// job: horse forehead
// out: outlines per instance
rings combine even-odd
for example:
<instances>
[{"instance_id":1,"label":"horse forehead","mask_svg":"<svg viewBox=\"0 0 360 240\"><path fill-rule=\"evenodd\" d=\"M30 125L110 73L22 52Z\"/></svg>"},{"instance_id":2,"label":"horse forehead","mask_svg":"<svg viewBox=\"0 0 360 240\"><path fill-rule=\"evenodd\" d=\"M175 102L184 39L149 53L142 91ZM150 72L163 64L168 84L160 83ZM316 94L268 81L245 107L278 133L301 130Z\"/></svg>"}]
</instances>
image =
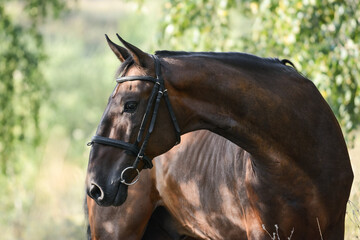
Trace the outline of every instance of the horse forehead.
<instances>
[{"instance_id":1,"label":"horse forehead","mask_svg":"<svg viewBox=\"0 0 360 240\"><path fill-rule=\"evenodd\" d=\"M124 75L125 76L129 77L130 76L151 76L155 77L156 74L155 73L153 70L153 69L148 68L140 67L136 65L131 65L126 71Z\"/></svg>"},{"instance_id":2,"label":"horse forehead","mask_svg":"<svg viewBox=\"0 0 360 240\"><path fill-rule=\"evenodd\" d=\"M143 93L147 93L151 87L149 83L139 80L135 80L133 81L129 81L123 82L118 84L114 91L112 95L114 99L121 99L124 97L135 96L139 95Z\"/></svg>"}]
</instances>

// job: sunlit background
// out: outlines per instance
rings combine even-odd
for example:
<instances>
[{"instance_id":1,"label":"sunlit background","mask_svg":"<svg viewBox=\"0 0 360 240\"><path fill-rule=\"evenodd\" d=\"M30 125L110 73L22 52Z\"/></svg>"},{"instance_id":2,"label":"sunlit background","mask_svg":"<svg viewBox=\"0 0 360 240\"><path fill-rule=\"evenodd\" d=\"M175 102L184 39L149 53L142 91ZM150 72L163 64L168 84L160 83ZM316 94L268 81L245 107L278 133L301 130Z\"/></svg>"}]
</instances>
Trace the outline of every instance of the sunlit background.
<instances>
[{"instance_id":1,"label":"sunlit background","mask_svg":"<svg viewBox=\"0 0 360 240\"><path fill-rule=\"evenodd\" d=\"M30 0L14 1L0 1L0 120L0 154L0 239L85 239L85 222L83 207L85 192L84 184L89 150L86 144L94 133L114 84L114 75L119 63L106 44L104 33L117 42L115 33L119 33L124 39L150 53L158 49L198 51L244 51L266 57L275 57L291 59L300 71L313 80L336 114L347 139L355 176L346 223L346 239L358 238L360 233L358 205L359 201L360 144L357 127L360 121L360 89L358 64L360 44L360 4L359 0L345 1L299 1L199 0L139 0L135 1L107 0L50 1ZM22 58L29 58L29 64L39 72L27 71ZM24 53L25 46L28 51L38 53L39 59L30 57ZM24 31L12 27L11 23L23 27ZM15 49L9 55L8 49Z\"/></svg>"}]
</instances>

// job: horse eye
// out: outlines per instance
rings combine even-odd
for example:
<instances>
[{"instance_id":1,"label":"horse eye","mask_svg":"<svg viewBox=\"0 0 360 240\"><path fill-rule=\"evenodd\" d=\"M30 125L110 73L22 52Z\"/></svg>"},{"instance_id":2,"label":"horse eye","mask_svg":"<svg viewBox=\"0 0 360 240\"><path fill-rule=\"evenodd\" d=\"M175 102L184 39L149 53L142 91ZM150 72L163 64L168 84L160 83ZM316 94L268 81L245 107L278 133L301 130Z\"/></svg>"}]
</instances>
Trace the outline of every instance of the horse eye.
<instances>
[{"instance_id":1,"label":"horse eye","mask_svg":"<svg viewBox=\"0 0 360 240\"><path fill-rule=\"evenodd\" d=\"M127 102L125 103L124 112L128 112L131 113L135 111L137 107L137 102L133 101L129 101L131 102Z\"/></svg>"}]
</instances>

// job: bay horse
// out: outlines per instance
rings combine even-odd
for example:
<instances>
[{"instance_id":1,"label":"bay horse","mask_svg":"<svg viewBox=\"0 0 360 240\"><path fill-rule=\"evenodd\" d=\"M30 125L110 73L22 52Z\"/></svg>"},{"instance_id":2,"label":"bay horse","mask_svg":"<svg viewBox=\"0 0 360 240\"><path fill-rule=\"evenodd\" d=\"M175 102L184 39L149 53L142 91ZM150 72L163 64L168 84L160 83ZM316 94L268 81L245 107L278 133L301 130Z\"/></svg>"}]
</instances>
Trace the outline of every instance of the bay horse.
<instances>
[{"instance_id":1,"label":"bay horse","mask_svg":"<svg viewBox=\"0 0 360 240\"><path fill-rule=\"evenodd\" d=\"M118 36L125 48L114 43L107 38L110 47L122 64L118 71L117 85L111 95L95 135L92 139L86 182L88 195L102 206L118 206L125 202L129 185L134 184L139 178L139 173L143 169L152 167L151 159L166 152L178 143L182 134L201 129L207 129L231 141L249 153L250 163L249 169L244 177L248 202L242 208L233 211L242 211L243 219L235 219L246 226L247 239L266 239L270 237L263 231L262 226L278 226L279 239L285 239L291 231L295 229L291 239L343 239L346 206L353 179L353 174L347 149L340 127L330 108L313 83L283 61L241 53L185 52L159 51L152 55L146 53ZM214 188L220 188L215 179ZM214 175L208 178L216 178L214 169Z\"/></svg>"}]
</instances>

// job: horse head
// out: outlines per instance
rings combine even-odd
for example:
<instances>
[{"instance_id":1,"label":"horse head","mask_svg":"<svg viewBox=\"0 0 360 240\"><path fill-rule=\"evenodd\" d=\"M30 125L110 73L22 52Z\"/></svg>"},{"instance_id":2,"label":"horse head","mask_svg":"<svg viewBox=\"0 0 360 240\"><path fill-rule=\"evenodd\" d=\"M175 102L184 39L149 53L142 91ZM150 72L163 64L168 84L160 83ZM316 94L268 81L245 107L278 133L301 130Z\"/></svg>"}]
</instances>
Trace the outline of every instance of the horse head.
<instances>
[{"instance_id":1,"label":"horse head","mask_svg":"<svg viewBox=\"0 0 360 240\"><path fill-rule=\"evenodd\" d=\"M161 63L157 57L146 53L124 40L118 36L125 48L114 43L106 36L107 41L111 49L120 61L121 65L118 71L117 85L109 98L108 103L95 135L90 143L92 147L90 154L86 182L88 195L96 201L99 205L106 206L112 205L117 206L125 202L127 195L128 186L136 182L142 169L152 167L151 159L169 150L180 140L180 132L161 73Z\"/></svg>"}]
</instances>

